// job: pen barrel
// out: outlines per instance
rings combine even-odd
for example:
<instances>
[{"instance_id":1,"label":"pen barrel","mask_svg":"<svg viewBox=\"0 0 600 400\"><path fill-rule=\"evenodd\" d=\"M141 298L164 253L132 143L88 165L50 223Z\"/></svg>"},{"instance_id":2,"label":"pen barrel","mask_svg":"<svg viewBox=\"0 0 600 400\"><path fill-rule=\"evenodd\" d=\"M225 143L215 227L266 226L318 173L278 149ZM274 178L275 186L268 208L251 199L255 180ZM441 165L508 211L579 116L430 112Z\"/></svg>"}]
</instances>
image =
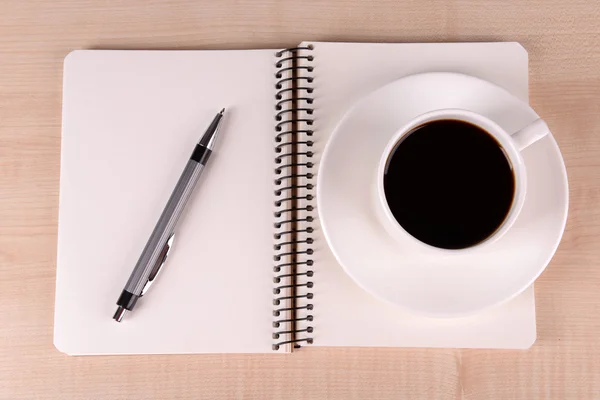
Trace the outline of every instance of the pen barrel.
<instances>
[{"instance_id":1,"label":"pen barrel","mask_svg":"<svg viewBox=\"0 0 600 400\"><path fill-rule=\"evenodd\" d=\"M204 167L204 165L190 158L172 193L141 254L124 290L135 296L141 296L142 291L154 266L157 262L167 241L173 232L178 221L185 208L185 206L191 195Z\"/></svg>"}]
</instances>

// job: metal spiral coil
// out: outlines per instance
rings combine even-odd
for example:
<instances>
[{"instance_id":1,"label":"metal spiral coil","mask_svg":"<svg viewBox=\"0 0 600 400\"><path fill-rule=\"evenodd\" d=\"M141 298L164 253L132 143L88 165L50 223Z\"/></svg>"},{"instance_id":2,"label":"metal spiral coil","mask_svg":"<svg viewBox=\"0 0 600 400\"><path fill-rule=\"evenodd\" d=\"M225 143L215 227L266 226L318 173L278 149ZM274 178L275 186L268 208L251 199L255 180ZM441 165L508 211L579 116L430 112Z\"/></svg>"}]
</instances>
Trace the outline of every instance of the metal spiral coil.
<instances>
[{"instance_id":1,"label":"metal spiral coil","mask_svg":"<svg viewBox=\"0 0 600 400\"><path fill-rule=\"evenodd\" d=\"M310 290L314 284L311 279L314 275L312 254L314 239L310 235L315 231L311 225L314 219L310 213L314 211L314 206L299 203L314 200L313 163L309 161L315 155L312 151L314 131L309 128L313 125L314 99L310 96L315 89L310 85L315 81L313 76L299 76L299 72L303 71L305 75L314 71L312 64L314 56L309 53L314 48L310 45L281 50L276 53L275 116L275 191L275 235L274 275L273 324L273 350L277 350L284 345L292 345L296 347L314 342L311 335L314 329L311 325L300 326L296 323L309 323L314 320L311 312L314 306L310 301L314 295ZM298 158L304 158L304 162L300 162Z\"/></svg>"}]
</instances>

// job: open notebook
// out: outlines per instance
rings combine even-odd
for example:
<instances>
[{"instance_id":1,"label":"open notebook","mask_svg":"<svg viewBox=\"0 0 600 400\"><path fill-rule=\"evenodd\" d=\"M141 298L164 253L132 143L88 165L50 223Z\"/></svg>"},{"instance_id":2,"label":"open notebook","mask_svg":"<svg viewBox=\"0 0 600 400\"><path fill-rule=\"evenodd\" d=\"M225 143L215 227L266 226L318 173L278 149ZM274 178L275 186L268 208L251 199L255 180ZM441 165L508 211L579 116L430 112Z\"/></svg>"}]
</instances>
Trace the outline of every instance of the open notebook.
<instances>
[{"instance_id":1,"label":"open notebook","mask_svg":"<svg viewBox=\"0 0 600 400\"><path fill-rule=\"evenodd\" d=\"M321 153L335 125L352 104L379 87L409 74L431 71L452 71L473 75L498 84L526 101L528 90L528 63L526 51L516 43L402 44L301 43L296 49L236 51L128 51L84 50L72 52L65 58L58 251L54 343L59 350L69 354L209 353L288 352L296 345L329 346L365 346L527 348L536 340L533 287L512 301L476 317L444 320L416 317L384 303L360 289L335 261L320 230L314 188ZM167 265L148 294L121 325L112 320L116 301L192 149L210 120L221 107L228 108L215 152L181 220Z\"/></svg>"}]
</instances>

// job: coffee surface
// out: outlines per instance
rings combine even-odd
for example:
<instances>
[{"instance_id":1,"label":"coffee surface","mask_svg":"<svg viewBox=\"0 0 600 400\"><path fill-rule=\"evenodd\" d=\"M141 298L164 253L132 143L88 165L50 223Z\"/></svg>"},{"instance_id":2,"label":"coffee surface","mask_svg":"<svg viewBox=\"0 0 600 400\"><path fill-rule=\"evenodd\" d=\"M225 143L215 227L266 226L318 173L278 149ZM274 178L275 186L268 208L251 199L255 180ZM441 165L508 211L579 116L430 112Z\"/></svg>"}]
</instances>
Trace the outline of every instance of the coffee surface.
<instances>
[{"instance_id":1,"label":"coffee surface","mask_svg":"<svg viewBox=\"0 0 600 400\"><path fill-rule=\"evenodd\" d=\"M384 191L389 208L397 221L410 235L427 244L444 249L462 249L475 245L491 236L503 223L512 205L515 189L515 178L509 161L499 143L489 133L474 125L460 120L439 120L420 125L398 143L388 158L384 178Z\"/></svg>"}]
</instances>

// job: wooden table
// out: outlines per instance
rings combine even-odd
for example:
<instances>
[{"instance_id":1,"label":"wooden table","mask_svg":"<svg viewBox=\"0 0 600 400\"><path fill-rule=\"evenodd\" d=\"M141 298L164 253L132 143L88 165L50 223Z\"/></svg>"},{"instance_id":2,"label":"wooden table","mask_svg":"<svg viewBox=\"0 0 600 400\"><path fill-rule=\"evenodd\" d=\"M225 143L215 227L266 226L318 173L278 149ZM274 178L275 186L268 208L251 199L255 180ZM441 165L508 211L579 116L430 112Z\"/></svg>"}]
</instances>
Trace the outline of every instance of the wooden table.
<instances>
[{"instance_id":1,"label":"wooden table","mask_svg":"<svg viewBox=\"0 0 600 400\"><path fill-rule=\"evenodd\" d=\"M76 1L0 0L0 399L31 399L306 398L358 399L369 398L420 399L600 399L600 222L600 3L596 0L477 1L473 0L335 1L175 1L171 5L135 0ZM225 355L85 357L69 357L58 352L52 344L60 148L62 58L71 50L83 48L160 49L273 48L296 45L300 40L413 42L418 41L519 41L529 50L532 104L552 128L562 150L569 174L571 207L566 234L552 263L536 284L538 307L538 341L530 351L434 350L396 349L306 349L290 357L267 355Z\"/></svg>"}]
</instances>

